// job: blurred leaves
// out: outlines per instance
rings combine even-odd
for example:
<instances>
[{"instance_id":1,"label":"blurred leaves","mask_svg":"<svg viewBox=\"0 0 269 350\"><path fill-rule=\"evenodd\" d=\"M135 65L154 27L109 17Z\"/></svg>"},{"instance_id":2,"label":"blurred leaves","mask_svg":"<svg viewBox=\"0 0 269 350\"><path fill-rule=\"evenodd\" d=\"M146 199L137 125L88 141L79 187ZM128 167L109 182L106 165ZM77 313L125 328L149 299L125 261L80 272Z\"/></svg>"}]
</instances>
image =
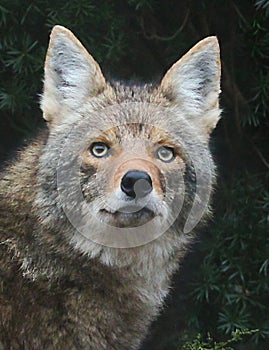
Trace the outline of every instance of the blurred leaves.
<instances>
[{"instance_id":1,"label":"blurred leaves","mask_svg":"<svg viewBox=\"0 0 269 350\"><path fill-rule=\"evenodd\" d=\"M269 333L269 281L268 277L269 251L269 229L268 216L269 212L268 199L268 193L259 177L248 174L244 174L240 180L234 180L227 188L224 184L220 191L222 195L222 202L210 235L201 245L205 255L200 268L195 276L192 286L192 295L195 300L195 304L203 305L198 314L195 305L193 311L200 320L199 328L209 327L208 316L214 321L211 326L214 330L216 320L218 330L226 334L230 334L236 329L250 329L263 328L263 332L258 332L253 339L257 342L259 338Z\"/></svg>"},{"instance_id":2,"label":"blurred leaves","mask_svg":"<svg viewBox=\"0 0 269 350\"><path fill-rule=\"evenodd\" d=\"M240 341L247 335L254 334L258 332L255 330L251 331L245 330L241 330L237 329L236 331L232 332L231 337L231 338L225 341L219 342L215 341L210 335L210 334L207 335L207 339L204 341L200 333L192 342L188 342L180 349L183 350L232 350L235 348L230 346L231 344L236 343Z\"/></svg>"},{"instance_id":3,"label":"blurred leaves","mask_svg":"<svg viewBox=\"0 0 269 350\"><path fill-rule=\"evenodd\" d=\"M259 8L261 8L265 10L267 16L268 14L269 16L269 1L267 0L256 0L255 4L259 10Z\"/></svg>"}]
</instances>

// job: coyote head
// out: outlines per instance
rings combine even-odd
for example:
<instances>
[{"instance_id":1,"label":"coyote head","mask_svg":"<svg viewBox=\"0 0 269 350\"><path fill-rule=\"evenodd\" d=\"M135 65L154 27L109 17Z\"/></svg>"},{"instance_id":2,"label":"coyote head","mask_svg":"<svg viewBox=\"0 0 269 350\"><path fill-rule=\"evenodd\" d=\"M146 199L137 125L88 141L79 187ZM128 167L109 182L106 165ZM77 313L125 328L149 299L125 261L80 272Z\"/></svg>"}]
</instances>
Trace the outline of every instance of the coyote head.
<instances>
[{"instance_id":1,"label":"coyote head","mask_svg":"<svg viewBox=\"0 0 269 350\"><path fill-rule=\"evenodd\" d=\"M52 32L45 65L44 91L41 106L50 130L49 137L40 161L40 184L42 191L37 203L44 223L67 233L72 242L88 254L92 254L92 244L118 248L140 246L155 240L162 236L179 237L192 230L209 212L209 199L214 179L214 167L208 147L209 135L219 119L220 63L218 40L214 37L209 37L201 41L170 68L159 85L126 85L118 83L107 83L98 64L69 30L56 25Z\"/></svg>"}]
</instances>

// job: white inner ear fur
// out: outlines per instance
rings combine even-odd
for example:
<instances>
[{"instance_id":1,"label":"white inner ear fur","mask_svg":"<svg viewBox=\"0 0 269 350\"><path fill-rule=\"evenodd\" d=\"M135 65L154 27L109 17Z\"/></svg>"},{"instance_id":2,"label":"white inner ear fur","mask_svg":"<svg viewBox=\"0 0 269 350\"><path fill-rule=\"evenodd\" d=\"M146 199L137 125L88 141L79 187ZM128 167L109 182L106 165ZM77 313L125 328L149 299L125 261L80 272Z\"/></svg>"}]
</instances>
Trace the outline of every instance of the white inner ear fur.
<instances>
[{"instance_id":1,"label":"white inner ear fur","mask_svg":"<svg viewBox=\"0 0 269 350\"><path fill-rule=\"evenodd\" d=\"M180 106L181 110L185 113L188 119L193 122L209 133L216 125L220 115L218 101L220 90L220 57L218 41L216 37L208 37L197 44L186 54L170 68L164 77L161 84L161 89L176 105Z\"/></svg>"},{"instance_id":2,"label":"white inner ear fur","mask_svg":"<svg viewBox=\"0 0 269 350\"><path fill-rule=\"evenodd\" d=\"M76 110L87 98L95 95L104 89L106 83L99 66L82 45L69 30L60 26L55 26L52 31L50 42L46 58L45 68L44 91L41 103L41 107L44 114L44 118L48 121L52 121L60 115L63 110Z\"/></svg>"}]
</instances>

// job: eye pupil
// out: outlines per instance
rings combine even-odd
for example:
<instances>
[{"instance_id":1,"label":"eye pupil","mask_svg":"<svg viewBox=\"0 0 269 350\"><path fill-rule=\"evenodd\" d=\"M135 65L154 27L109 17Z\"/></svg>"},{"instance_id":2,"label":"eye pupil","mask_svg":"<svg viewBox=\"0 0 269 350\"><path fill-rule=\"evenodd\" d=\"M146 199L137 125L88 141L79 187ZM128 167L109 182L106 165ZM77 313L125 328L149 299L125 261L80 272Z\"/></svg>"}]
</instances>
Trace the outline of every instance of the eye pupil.
<instances>
[{"instance_id":1,"label":"eye pupil","mask_svg":"<svg viewBox=\"0 0 269 350\"><path fill-rule=\"evenodd\" d=\"M174 158L174 151L173 149L169 147L161 146L157 151L157 156L161 161L166 162L171 162Z\"/></svg>"},{"instance_id":2,"label":"eye pupil","mask_svg":"<svg viewBox=\"0 0 269 350\"><path fill-rule=\"evenodd\" d=\"M95 147L95 151L96 153L100 153L104 152L105 148L104 146L98 145L96 146Z\"/></svg>"},{"instance_id":3,"label":"eye pupil","mask_svg":"<svg viewBox=\"0 0 269 350\"><path fill-rule=\"evenodd\" d=\"M98 158L105 157L107 155L109 148L109 146L104 143L100 142L97 142L92 144L90 150L93 156L97 157Z\"/></svg>"},{"instance_id":4,"label":"eye pupil","mask_svg":"<svg viewBox=\"0 0 269 350\"><path fill-rule=\"evenodd\" d=\"M170 153L169 151L165 149L161 149L160 152L161 156L165 157L169 157Z\"/></svg>"}]
</instances>

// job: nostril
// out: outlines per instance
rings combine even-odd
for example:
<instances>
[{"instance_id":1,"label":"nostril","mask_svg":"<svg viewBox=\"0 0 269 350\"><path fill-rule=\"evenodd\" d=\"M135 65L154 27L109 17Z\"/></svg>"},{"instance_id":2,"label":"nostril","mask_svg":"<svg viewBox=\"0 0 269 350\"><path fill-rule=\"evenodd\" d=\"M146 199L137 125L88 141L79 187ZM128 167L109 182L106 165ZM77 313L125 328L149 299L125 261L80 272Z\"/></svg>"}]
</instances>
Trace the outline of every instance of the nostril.
<instances>
[{"instance_id":1,"label":"nostril","mask_svg":"<svg viewBox=\"0 0 269 350\"><path fill-rule=\"evenodd\" d=\"M123 177L121 183L121 189L124 193L130 197L135 198L140 198L144 197L152 191L152 182L151 178L146 172L142 171L132 170L134 171L128 171Z\"/></svg>"}]
</instances>

